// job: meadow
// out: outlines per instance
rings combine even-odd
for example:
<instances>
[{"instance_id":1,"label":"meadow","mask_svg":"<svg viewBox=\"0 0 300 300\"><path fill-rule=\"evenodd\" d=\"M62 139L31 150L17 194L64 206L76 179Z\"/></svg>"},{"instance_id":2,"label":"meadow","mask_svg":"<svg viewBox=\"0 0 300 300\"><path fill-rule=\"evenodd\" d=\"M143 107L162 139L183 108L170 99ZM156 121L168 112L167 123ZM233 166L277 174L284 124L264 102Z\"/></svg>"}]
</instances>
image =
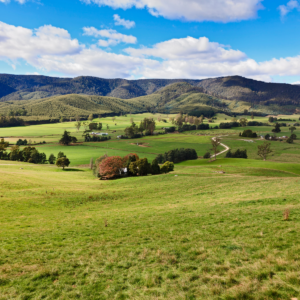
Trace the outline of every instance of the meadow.
<instances>
[{"instance_id":1,"label":"meadow","mask_svg":"<svg viewBox=\"0 0 300 300\"><path fill-rule=\"evenodd\" d=\"M255 138L253 143L243 141L238 135L241 129L196 131L150 137L134 140L117 140L116 135L128 126L130 117L117 117L116 126L110 118L101 123L108 123L110 127L119 126L108 142L84 143L74 146L61 146L56 143L65 128L80 138L82 134L70 123L65 123L1 129L0 136L4 136L12 142L20 137L48 143L36 147L47 154L62 151L71 159L72 166L64 171L52 165L38 165L9 161L0 161L0 220L1 226L0 245L0 299L183 299L288 299L300 297L300 249L299 238L300 220L299 185L300 179L299 140L292 144L272 142L273 152L266 162L257 157L257 145L264 141ZM97 180L89 169L82 166L89 163L91 157L96 158L105 153L124 156L132 151L151 160L158 154L176 148L194 148L201 157L210 147L210 138L218 135L222 135L222 142L234 150L245 147L248 151L249 159L225 159L223 154L213 162L203 159L183 162L175 165L175 170L169 174L104 181ZM142 119L145 115L133 115L134 120ZM166 123L158 123L158 127L171 126ZM270 132L273 127L266 127L266 132ZM144 148L135 144L143 142Z\"/></svg>"}]
</instances>

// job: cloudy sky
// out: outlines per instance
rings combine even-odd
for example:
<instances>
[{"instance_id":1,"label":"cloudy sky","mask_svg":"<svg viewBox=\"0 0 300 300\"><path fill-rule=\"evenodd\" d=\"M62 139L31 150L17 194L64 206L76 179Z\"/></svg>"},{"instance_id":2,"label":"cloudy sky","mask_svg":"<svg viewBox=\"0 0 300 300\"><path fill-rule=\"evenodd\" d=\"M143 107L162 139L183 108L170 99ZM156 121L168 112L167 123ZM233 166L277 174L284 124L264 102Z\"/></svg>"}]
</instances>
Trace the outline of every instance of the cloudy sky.
<instances>
[{"instance_id":1,"label":"cloudy sky","mask_svg":"<svg viewBox=\"0 0 300 300\"><path fill-rule=\"evenodd\" d=\"M71 77L86 75L108 78L194 78L198 79L231 75L239 75L265 81L293 83L300 82L300 0L0 0L0 73L21 74L40 74L54 76Z\"/></svg>"}]
</instances>

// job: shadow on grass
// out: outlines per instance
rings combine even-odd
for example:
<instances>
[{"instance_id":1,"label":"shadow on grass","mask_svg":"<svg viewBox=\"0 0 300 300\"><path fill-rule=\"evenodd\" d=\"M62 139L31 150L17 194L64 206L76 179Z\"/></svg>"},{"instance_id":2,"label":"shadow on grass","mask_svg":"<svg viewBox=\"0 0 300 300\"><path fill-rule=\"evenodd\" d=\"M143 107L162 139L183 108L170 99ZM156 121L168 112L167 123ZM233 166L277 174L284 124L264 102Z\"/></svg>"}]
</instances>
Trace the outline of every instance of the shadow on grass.
<instances>
[{"instance_id":1,"label":"shadow on grass","mask_svg":"<svg viewBox=\"0 0 300 300\"><path fill-rule=\"evenodd\" d=\"M63 169L65 170L61 169L57 169L60 171L67 172L85 172L85 171L81 169L71 168L69 169Z\"/></svg>"}]
</instances>

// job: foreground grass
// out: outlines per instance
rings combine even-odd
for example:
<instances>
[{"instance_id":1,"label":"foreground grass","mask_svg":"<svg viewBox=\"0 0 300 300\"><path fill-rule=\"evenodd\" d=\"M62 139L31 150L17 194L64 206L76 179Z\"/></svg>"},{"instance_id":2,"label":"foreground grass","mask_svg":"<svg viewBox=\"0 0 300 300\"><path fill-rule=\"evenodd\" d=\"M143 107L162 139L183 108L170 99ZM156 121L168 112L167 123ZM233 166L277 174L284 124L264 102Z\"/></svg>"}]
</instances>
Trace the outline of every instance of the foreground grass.
<instances>
[{"instance_id":1,"label":"foreground grass","mask_svg":"<svg viewBox=\"0 0 300 300\"><path fill-rule=\"evenodd\" d=\"M289 166L272 162L223 159L211 164L201 160L176 165L175 172L166 175L131 178L106 182L95 180L88 171L73 168L65 172L49 166L35 166L27 164L0 161L0 204L1 235L0 240L0 299L211 299L287 299L300 296L300 247L299 243L300 213L299 195L300 165ZM288 221L283 220L284 209L290 209L290 217ZM218 174L218 170L224 170L226 174Z\"/></svg>"}]
</instances>

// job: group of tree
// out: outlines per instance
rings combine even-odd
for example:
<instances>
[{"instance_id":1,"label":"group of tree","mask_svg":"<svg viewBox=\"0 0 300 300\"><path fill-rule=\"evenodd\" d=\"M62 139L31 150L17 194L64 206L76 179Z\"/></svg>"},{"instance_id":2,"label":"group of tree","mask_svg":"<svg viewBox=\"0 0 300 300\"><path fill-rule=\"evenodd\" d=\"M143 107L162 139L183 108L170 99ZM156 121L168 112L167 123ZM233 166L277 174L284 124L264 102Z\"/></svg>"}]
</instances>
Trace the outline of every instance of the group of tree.
<instances>
[{"instance_id":1,"label":"group of tree","mask_svg":"<svg viewBox=\"0 0 300 300\"><path fill-rule=\"evenodd\" d=\"M8 153L7 148L9 147L9 143L4 141L4 139L1 139L0 144L0 159L5 160L25 162L36 164L46 164L47 162L50 164L55 164L59 167L65 168L65 167L69 166L70 162L69 160L63 152L59 152L57 158L52 154L50 154L48 160L45 153L40 152L34 147L28 146L20 149L19 145L13 145Z\"/></svg>"},{"instance_id":2,"label":"group of tree","mask_svg":"<svg viewBox=\"0 0 300 300\"><path fill-rule=\"evenodd\" d=\"M253 130L247 129L249 130L244 130L243 132L239 134L239 136L244 137L253 138L257 138L257 133L252 131Z\"/></svg>"},{"instance_id":3,"label":"group of tree","mask_svg":"<svg viewBox=\"0 0 300 300\"><path fill-rule=\"evenodd\" d=\"M155 130L156 126L155 120L152 118L145 118L140 122L139 126L133 122L132 123L130 127L125 128L125 136L130 138L134 138L141 137L143 134L148 135L153 135L153 134Z\"/></svg>"},{"instance_id":4,"label":"group of tree","mask_svg":"<svg viewBox=\"0 0 300 300\"><path fill-rule=\"evenodd\" d=\"M21 140L23 139L19 139L16 143L16 145L20 146L24 145L25 147L28 143L27 139Z\"/></svg>"},{"instance_id":5,"label":"group of tree","mask_svg":"<svg viewBox=\"0 0 300 300\"><path fill-rule=\"evenodd\" d=\"M193 160L198 158L198 156L195 150L196 149L191 149L187 148L187 149L182 148L180 149L176 149L168 151L163 154L159 154L155 159L159 164L164 163L167 161L173 162L174 163L178 163L187 160Z\"/></svg>"},{"instance_id":6,"label":"group of tree","mask_svg":"<svg viewBox=\"0 0 300 300\"><path fill-rule=\"evenodd\" d=\"M106 136L90 135L89 133L85 133L84 135L83 133L84 141L87 142L100 142L110 140L111 138L110 136Z\"/></svg>"},{"instance_id":7,"label":"group of tree","mask_svg":"<svg viewBox=\"0 0 300 300\"><path fill-rule=\"evenodd\" d=\"M234 152L230 151L232 150L230 148L228 152L227 152L225 157L228 158L242 158L246 159L248 158L247 154L247 150L246 149L242 150L238 149Z\"/></svg>"},{"instance_id":8,"label":"group of tree","mask_svg":"<svg viewBox=\"0 0 300 300\"><path fill-rule=\"evenodd\" d=\"M96 160L94 166L93 171L96 176L102 179L110 179L119 178L125 175L130 176L146 176L149 174L157 175L155 174L167 173L174 170L174 164L171 162L166 162L160 167L157 160L153 160L152 165L148 162L147 158L140 159L136 153L130 153L124 157L116 156L110 156L105 155L101 157Z\"/></svg>"},{"instance_id":9,"label":"group of tree","mask_svg":"<svg viewBox=\"0 0 300 300\"><path fill-rule=\"evenodd\" d=\"M41 153L34 147L32 147L28 146L22 149L17 145L13 145L10 149L10 152L7 151L9 144L2 139L0 143L0 159L5 160L16 161L27 162L37 164L45 164L47 161L46 155L45 153Z\"/></svg>"},{"instance_id":10,"label":"group of tree","mask_svg":"<svg viewBox=\"0 0 300 300\"><path fill-rule=\"evenodd\" d=\"M61 144L65 146L67 146L72 143L76 143L77 142L77 138L73 136L70 135L70 132L69 132L65 130L63 134L61 139L59 140L59 144Z\"/></svg>"},{"instance_id":11,"label":"group of tree","mask_svg":"<svg viewBox=\"0 0 300 300\"><path fill-rule=\"evenodd\" d=\"M20 118L10 117L4 116L0 116L0 128L3 127L9 127L24 126L25 124L24 120Z\"/></svg>"}]
</instances>

